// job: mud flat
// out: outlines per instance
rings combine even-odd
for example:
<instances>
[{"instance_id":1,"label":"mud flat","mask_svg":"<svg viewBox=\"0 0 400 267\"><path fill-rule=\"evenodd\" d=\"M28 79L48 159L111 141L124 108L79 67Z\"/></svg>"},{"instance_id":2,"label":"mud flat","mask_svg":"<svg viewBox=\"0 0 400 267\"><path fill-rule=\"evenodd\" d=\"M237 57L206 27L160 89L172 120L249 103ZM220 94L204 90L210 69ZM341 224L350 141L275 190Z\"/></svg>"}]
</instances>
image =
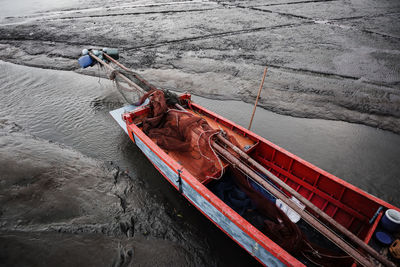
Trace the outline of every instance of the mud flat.
<instances>
[{"instance_id":1,"label":"mud flat","mask_svg":"<svg viewBox=\"0 0 400 267\"><path fill-rule=\"evenodd\" d=\"M252 103L265 65L269 66L267 81L259 105L274 112L294 116L356 122L400 133L400 30L400 2L395 0L362 0L308 1L285 0L263 1L119 1L115 2L81 1L60 4L59 8L52 6L33 9L33 13L11 16L9 11L3 13L0 29L0 59L20 64L39 67L78 71L76 58L83 47L120 47L123 62L159 86L219 99L234 99Z\"/></svg>"},{"instance_id":2,"label":"mud flat","mask_svg":"<svg viewBox=\"0 0 400 267\"><path fill-rule=\"evenodd\" d=\"M166 211L165 207L150 195L138 179L133 179L112 164L106 165L69 148L22 133L19 125L3 119L0 123L0 262L2 266L70 266L193 266L216 265L215 261L210 257L207 245L195 231L176 221L176 216Z\"/></svg>"}]
</instances>

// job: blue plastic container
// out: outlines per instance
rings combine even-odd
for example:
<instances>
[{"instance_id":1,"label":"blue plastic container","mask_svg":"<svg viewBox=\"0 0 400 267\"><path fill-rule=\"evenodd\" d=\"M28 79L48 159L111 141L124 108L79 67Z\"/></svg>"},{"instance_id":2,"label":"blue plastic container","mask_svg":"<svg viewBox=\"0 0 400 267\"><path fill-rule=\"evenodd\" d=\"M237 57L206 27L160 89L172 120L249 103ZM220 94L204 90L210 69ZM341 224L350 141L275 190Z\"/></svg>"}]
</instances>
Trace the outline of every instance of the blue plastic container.
<instances>
[{"instance_id":1,"label":"blue plastic container","mask_svg":"<svg viewBox=\"0 0 400 267\"><path fill-rule=\"evenodd\" d=\"M380 232L376 232L375 236L380 243L387 246L391 245L391 244L393 241L393 239L388 233L379 231Z\"/></svg>"},{"instance_id":2,"label":"blue plastic container","mask_svg":"<svg viewBox=\"0 0 400 267\"><path fill-rule=\"evenodd\" d=\"M381 221L382 227L388 231L393 233L398 232L400 232L400 212L396 211L398 210L391 209L387 209Z\"/></svg>"},{"instance_id":3,"label":"blue plastic container","mask_svg":"<svg viewBox=\"0 0 400 267\"><path fill-rule=\"evenodd\" d=\"M87 55L80 57L78 60L78 62L81 67L82 68L86 68L92 65L93 63L93 59L88 55Z\"/></svg>"}]
</instances>

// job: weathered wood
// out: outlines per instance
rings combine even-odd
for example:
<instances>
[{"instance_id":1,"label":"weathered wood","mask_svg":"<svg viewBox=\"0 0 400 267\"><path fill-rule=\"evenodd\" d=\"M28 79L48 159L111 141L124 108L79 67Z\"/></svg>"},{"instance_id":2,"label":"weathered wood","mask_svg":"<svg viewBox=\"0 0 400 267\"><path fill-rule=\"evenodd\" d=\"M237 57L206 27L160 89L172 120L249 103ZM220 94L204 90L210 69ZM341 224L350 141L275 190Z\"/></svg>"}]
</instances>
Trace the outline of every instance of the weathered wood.
<instances>
[{"instance_id":1,"label":"weathered wood","mask_svg":"<svg viewBox=\"0 0 400 267\"><path fill-rule=\"evenodd\" d=\"M248 128L249 131L250 129L252 124L256 109L261 92L261 91L263 87L264 82L267 71L267 67L265 67L262 80L259 88L258 93L256 98L255 103L252 114L250 122Z\"/></svg>"},{"instance_id":2,"label":"weathered wood","mask_svg":"<svg viewBox=\"0 0 400 267\"><path fill-rule=\"evenodd\" d=\"M144 94L145 92L145 90L135 83L128 78L124 75L120 73L108 64L96 56L91 52L89 50L89 55L101 64L120 77L131 86L141 93Z\"/></svg>"},{"instance_id":3,"label":"weathered wood","mask_svg":"<svg viewBox=\"0 0 400 267\"><path fill-rule=\"evenodd\" d=\"M138 75L134 73L128 68L113 58L105 53L102 55L105 56L108 60L112 62L118 66L122 69L126 71L131 73L137 79L144 84L149 87L150 90L158 89L145 80Z\"/></svg>"}]
</instances>

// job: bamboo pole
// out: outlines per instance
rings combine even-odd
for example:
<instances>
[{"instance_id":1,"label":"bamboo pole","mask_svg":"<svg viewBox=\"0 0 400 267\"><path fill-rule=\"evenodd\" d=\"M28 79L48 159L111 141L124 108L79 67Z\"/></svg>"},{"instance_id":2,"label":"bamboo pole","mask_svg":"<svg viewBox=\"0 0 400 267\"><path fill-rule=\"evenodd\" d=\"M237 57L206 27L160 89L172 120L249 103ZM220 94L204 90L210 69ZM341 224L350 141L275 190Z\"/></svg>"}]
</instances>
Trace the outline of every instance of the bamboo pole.
<instances>
[{"instance_id":1,"label":"bamboo pole","mask_svg":"<svg viewBox=\"0 0 400 267\"><path fill-rule=\"evenodd\" d=\"M96 56L91 52L89 50L89 55L101 64L113 72L114 72L131 86L137 90L141 93L145 94L145 90L135 83L133 82L128 78L124 75L120 73L108 64L106 63Z\"/></svg>"},{"instance_id":2,"label":"bamboo pole","mask_svg":"<svg viewBox=\"0 0 400 267\"><path fill-rule=\"evenodd\" d=\"M104 55L107 59L115 64L126 71L130 71L128 72L132 71L126 67L122 64L107 54L107 53L103 53L103 57Z\"/></svg>"},{"instance_id":3,"label":"bamboo pole","mask_svg":"<svg viewBox=\"0 0 400 267\"><path fill-rule=\"evenodd\" d=\"M264 82L267 71L267 67L265 67L262 79L258 92L255 102L255 103L252 114L250 122L248 128L249 131L250 129L252 124L256 109L261 92L261 91L263 87Z\"/></svg>"},{"instance_id":4,"label":"bamboo pole","mask_svg":"<svg viewBox=\"0 0 400 267\"><path fill-rule=\"evenodd\" d=\"M376 259L378 260L386 266L395 266L395 264L391 262L380 254L367 244L360 239L346 228L338 223L324 212L317 207L310 201L269 171L260 164L253 159L239 148L220 135L217 135L218 140L219 140L226 145L232 149L253 166L266 175L273 181L299 200L305 205L320 216L347 237L358 245Z\"/></svg>"},{"instance_id":5,"label":"bamboo pole","mask_svg":"<svg viewBox=\"0 0 400 267\"><path fill-rule=\"evenodd\" d=\"M134 73L128 68L126 67L122 64L107 54L105 53L103 53L103 57L104 55L108 60L112 62L118 66L122 69L133 74L137 80L138 79L141 82L145 84L147 86L152 90L157 89L157 88L150 84L150 83L143 79L138 75Z\"/></svg>"}]
</instances>

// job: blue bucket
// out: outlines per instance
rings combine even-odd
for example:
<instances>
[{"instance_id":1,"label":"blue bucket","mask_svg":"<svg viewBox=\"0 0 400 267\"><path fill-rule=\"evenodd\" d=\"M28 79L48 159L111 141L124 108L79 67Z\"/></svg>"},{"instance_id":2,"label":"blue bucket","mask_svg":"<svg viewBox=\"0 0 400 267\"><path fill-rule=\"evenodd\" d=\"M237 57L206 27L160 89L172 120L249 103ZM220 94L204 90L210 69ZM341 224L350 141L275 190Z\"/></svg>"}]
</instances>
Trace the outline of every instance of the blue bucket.
<instances>
[{"instance_id":1,"label":"blue bucket","mask_svg":"<svg viewBox=\"0 0 400 267\"><path fill-rule=\"evenodd\" d=\"M399 232L400 230L400 212L396 210L392 209L387 209L381 221L382 227L391 232Z\"/></svg>"},{"instance_id":2,"label":"blue bucket","mask_svg":"<svg viewBox=\"0 0 400 267\"><path fill-rule=\"evenodd\" d=\"M87 55L80 57L78 60L78 62L82 68L85 68L91 66L93 62L93 59L88 55Z\"/></svg>"}]
</instances>

